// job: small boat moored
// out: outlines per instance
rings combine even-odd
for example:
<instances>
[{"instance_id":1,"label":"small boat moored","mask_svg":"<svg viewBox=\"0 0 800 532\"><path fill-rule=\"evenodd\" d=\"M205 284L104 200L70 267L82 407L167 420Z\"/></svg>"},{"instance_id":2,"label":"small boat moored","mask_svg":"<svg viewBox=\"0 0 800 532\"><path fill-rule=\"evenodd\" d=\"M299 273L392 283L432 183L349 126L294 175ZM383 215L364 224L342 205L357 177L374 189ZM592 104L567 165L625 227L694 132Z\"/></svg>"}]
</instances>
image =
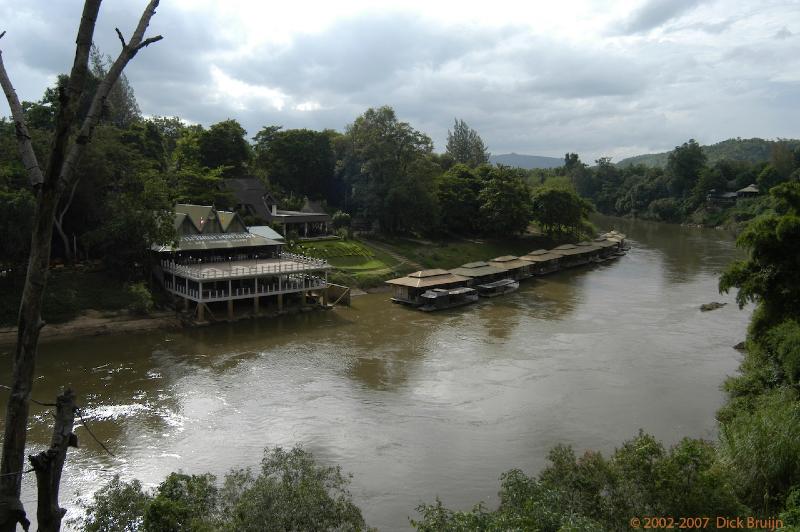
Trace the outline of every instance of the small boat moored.
<instances>
[{"instance_id":1,"label":"small boat moored","mask_svg":"<svg viewBox=\"0 0 800 532\"><path fill-rule=\"evenodd\" d=\"M519 288L519 282L509 278L508 278L488 283L477 285L476 288L479 296L484 297L494 297L515 291Z\"/></svg>"},{"instance_id":2,"label":"small boat moored","mask_svg":"<svg viewBox=\"0 0 800 532\"><path fill-rule=\"evenodd\" d=\"M444 289L438 288L425 291L420 297L424 302L419 309L425 312L445 309L469 304L477 302L478 298L478 294L475 289L466 287L460 287L452 289Z\"/></svg>"}]
</instances>

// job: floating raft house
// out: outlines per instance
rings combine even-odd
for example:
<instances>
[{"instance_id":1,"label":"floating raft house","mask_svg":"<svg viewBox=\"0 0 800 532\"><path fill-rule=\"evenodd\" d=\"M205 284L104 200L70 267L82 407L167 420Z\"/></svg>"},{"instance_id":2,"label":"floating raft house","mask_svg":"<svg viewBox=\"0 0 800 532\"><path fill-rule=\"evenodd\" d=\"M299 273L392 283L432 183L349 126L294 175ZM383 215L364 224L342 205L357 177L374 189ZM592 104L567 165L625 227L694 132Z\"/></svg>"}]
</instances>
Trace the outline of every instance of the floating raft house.
<instances>
[{"instance_id":1,"label":"floating raft house","mask_svg":"<svg viewBox=\"0 0 800 532\"><path fill-rule=\"evenodd\" d=\"M470 278L468 286L490 282L508 277L508 274L506 270L490 264L484 261L477 261L464 264L460 267L449 270L450 273Z\"/></svg>"},{"instance_id":2,"label":"floating raft house","mask_svg":"<svg viewBox=\"0 0 800 532\"><path fill-rule=\"evenodd\" d=\"M506 271L512 279L519 280L531 277L532 273L531 274L530 262L523 260L516 256L510 255L505 255L489 260L490 264Z\"/></svg>"},{"instance_id":3,"label":"floating raft house","mask_svg":"<svg viewBox=\"0 0 800 532\"><path fill-rule=\"evenodd\" d=\"M530 271L535 275L542 275L554 272L560 270L560 261L563 256L560 252L541 249L531 252L519 258L530 263Z\"/></svg>"},{"instance_id":4,"label":"floating raft house","mask_svg":"<svg viewBox=\"0 0 800 532\"><path fill-rule=\"evenodd\" d=\"M571 267L608 260L623 255L626 248L625 235L616 231L610 231L591 241L561 245L551 250L539 249L520 257L509 255L497 257L486 262L479 261L468 263L448 271L440 269L421 270L404 277L387 281L394 289L393 301L420 307L424 305L426 311L461 304L461 299L472 299L474 290L460 290L460 287L474 287L485 296L499 295L517 288L519 280L538 275L543 275Z\"/></svg>"},{"instance_id":5,"label":"floating raft house","mask_svg":"<svg viewBox=\"0 0 800 532\"><path fill-rule=\"evenodd\" d=\"M471 278L454 274L442 269L430 269L415 272L403 277L386 281L386 283L392 285L394 289L392 301L406 304L414 306L418 306L426 302L421 297L427 290L439 288L444 289L465 286L471 281Z\"/></svg>"}]
</instances>

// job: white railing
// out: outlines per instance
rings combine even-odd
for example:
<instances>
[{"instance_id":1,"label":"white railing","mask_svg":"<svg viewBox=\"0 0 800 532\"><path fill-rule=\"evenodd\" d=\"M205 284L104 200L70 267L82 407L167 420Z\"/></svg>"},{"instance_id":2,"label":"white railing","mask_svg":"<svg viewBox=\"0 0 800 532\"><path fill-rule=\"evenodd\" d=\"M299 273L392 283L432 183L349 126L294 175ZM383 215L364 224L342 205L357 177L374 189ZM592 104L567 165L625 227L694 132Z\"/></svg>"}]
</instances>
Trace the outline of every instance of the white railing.
<instances>
[{"instance_id":1,"label":"white railing","mask_svg":"<svg viewBox=\"0 0 800 532\"><path fill-rule=\"evenodd\" d=\"M229 291L225 289L202 289L202 296L197 288L188 288L184 285L173 286L171 282L165 280L164 287L170 292L202 301L215 301L262 296L273 295L325 288L327 284L323 278L311 277L303 279L292 279L278 283L274 283L252 287L245 287L235 288Z\"/></svg>"},{"instance_id":2,"label":"white railing","mask_svg":"<svg viewBox=\"0 0 800 532\"><path fill-rule=\"evenodd\" d=\"M233 277L291 273L315 270L326 269L330 267L326 261L290 253L280 253L279 258L283 261L292 261L290 262L280 262L273 264L265 264L254 266L235 266L231 261L231 266L225 270L217 269L203 269L190 265L180 264L167 260L162 260L161 265L165 272L177 274L195 279L216 279ZM206 263L223 262L217 258L206 261Z\"/></svg>"}]
</instances>

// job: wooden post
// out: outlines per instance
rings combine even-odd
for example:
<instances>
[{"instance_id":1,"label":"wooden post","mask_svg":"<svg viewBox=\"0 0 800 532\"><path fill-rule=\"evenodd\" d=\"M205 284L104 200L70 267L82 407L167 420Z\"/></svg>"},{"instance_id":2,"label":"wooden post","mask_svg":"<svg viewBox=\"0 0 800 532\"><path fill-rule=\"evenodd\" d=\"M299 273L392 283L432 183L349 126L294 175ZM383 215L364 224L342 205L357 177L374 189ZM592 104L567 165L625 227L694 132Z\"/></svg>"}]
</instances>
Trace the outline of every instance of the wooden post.
<instances>
[{"instance_id":1,"label":"wooden post","mask_svg":"<svg viewBox=\"0 0 800 532\"><path fill-rule=\"evenodd\" d=\"M254 315L258 315L259 313L259 297L260 296L256 295L253 300L253 305Z\"/></svg>"},{"instance_id":2,"label":"wooden post","mask_svg":"<svg viewBox=\"0 0 800 532\"><path fill-rule=\"evenodd\" d=\"M183 297L184 307L184 311L188 312L189 310L189 301L188 297Z\"/></svg>"},{"instance_id":3,"label":"wooden post","mask_svg":"<svg viewBox=\"0 0 800 532\"><path fill-rule=\"evenodd\" d=\"M283 310L283 294L278 294L277 297L278 310L281 311Z\"/></svg>"},{"instance_id":4,"label":"wooden post","mask_svg":"<svg viewBox=\"0 0 800 532\"><path fill-rule=\"evenodd\" d=\"M234 303L233 299L228 299L228 319L229 321L233 321L234 315Z\"/></svg>"},{"instance_id":5,"label":"wooden post","mask_svg":"<svg viewBox=\"0 0 800 532\"><path fill-rule=\"evenodd\" d=\"M326 286L322 288L322 305L327 308L328 302L328 287Z\"/></svg>"},{"instance_id":6,"label":"wooden post","mask_svg":"<svg viewBox=\"0 0 800 532\"><path fill-rule=\"evenodd\" d=\"M77 408L75 402L75 394L71 389L67 389L57 397L55 420L50 448L35 455L28 456L36 475L38 496L37 507L37 518L40 531L59 531L66 509L59 507L58 498L60 481L68 447L77 447L77 437L73 432L74 418Z\"/></svg>"},{"instance_id":7,"label":"wooden post","mask_svg":"<svg viewBox=\"0 0 800 532\"><path fill-rule=\"evenodd\" d=\"M204 321L204 307L203 303L198 302L197 305L197 311L198 321Z\"/></svg>"}]
</instances>

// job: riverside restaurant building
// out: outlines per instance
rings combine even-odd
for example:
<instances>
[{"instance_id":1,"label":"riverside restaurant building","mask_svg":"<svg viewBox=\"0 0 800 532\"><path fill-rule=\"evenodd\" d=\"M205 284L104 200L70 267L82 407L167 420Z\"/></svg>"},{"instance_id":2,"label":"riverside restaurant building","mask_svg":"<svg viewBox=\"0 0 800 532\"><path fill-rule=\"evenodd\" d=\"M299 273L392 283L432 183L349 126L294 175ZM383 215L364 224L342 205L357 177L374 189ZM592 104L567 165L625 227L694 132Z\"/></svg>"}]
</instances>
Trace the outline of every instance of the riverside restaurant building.
<instances>
[{"instance_id":1,"label":"riverside restaurant building","mask_svg":"<svg viewBox=\"0 0 800 532\"><path fill-rule=\"evenodd\" d=\"M225 317L229 320L244 312L251 316L259 315L262 310L270 309L282 312L286 304L305 306L310 302L326 305L327 271L331 268L326 261L281 251L283 243L249 232L239 215L233 212L219 211L212 206L178 204L175 209L175 226L177 233L177 242L152 246L160 265L159 276L164 287L168 292L200 321Z\"/></svg>"}]
</instances>

